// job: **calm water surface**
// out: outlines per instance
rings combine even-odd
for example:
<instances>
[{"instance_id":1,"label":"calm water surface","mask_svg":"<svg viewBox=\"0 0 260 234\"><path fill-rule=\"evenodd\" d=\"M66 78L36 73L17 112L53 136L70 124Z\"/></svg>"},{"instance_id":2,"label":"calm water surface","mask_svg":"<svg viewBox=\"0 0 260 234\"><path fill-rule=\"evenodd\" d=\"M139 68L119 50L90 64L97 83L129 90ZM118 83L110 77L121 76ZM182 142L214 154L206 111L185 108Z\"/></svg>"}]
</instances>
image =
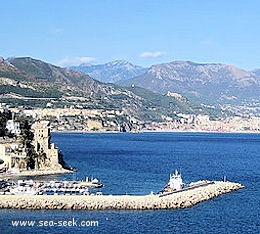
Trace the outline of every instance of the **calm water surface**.
<instances>
[{"instance_id":1,"label":"calm water surface","mask_svg":"<svg viewBox=\"0 0 260 234\"><path fill-rule=\"evenodd\" d=\"M145 133L133 134L129 133L121 134L61 134L56 133L52 135L52 140L62 151L66 160L69 164L78 168L78 172L73 175L65 175L48 177L48 179L82 179L86 176L98 177L105 186L101 191L105 194L146 194L159 191L168 181L169 174L176 169L180 169L186 183L202 179L219 180L225 175L228 180L243 183L246 188L230 194L223 195L212 200L197 205L191 208L179 210L145 211L59 211L43 210L39 211L17 210L0 210L0 217L1 233L61 233L65 232L86 233L260 233L260 135L254 134L224 134L202 133ZM68 221L73 219L77 222L84 220L98 220L99 227L38 227L12 227L11 220L60 221Z\"/></svg>"}]
</instances>

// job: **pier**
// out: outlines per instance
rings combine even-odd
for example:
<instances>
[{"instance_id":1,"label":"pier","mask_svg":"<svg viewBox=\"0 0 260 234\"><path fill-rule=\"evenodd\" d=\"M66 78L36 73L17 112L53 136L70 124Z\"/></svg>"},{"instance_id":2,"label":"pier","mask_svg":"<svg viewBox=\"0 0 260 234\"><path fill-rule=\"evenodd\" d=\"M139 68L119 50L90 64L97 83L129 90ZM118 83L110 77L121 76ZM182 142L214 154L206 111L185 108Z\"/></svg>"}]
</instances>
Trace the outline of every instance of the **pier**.
<instances>
[{"instance_id":1,"label":"pier","mask_svg":"<svg viewBox=\"0 0 260 234\"><path fill-rule=\"evenodd\" d=\"M215 181L202 186L197 186L192 189L181 191L177 193L171 193L166 196L154 195L153 194L140 196L134 195L102 195L98 196L84 195L80 196L42 195L0 195L0 209L40 209L79 210L107 210L111 209L118 210L148 210L171 209L178 209L191 207L201 202L212 199L212 198L244 188L244 186L238 183L218 181Z\"/></svg>"}]
</instances>

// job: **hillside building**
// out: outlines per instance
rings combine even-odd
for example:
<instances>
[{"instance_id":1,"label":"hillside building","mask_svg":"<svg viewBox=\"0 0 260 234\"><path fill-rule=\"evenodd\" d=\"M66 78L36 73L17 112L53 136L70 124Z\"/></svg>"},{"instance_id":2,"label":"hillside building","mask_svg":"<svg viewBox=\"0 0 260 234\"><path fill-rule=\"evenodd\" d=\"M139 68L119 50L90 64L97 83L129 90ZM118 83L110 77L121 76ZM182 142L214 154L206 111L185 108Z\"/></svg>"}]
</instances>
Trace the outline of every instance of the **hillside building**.
<instances>
[{"instance_id":1,"label":"hillside building","mask_svg":"<svg viewBox=\"0 0 260 234\"><path fill-rule=\"evenodd\" d=\"M26 163L25 159L27 155L26 153L26 149L22 147L20 143L15 141L11 141L10 139L5 139L0 145L0 160L1 162L0 167L0 171L5 172L9 171L10 172L16 172L23 169L26 169Z\"/></svg>"},{"instance_id":2,"label":"hillside building","mask_svg":"<svg viewBox=\"0 0 260 234\"><path fill-rule=\"evenodd\" d=\"M7 128L8 132L13 134L16 135L16 136L21 134L20 125L20 123L19 122L15 122L14 119L14 112L12 115L12 119L7 121L6 126L6 130Z\"/></svg>"}]
</instances>

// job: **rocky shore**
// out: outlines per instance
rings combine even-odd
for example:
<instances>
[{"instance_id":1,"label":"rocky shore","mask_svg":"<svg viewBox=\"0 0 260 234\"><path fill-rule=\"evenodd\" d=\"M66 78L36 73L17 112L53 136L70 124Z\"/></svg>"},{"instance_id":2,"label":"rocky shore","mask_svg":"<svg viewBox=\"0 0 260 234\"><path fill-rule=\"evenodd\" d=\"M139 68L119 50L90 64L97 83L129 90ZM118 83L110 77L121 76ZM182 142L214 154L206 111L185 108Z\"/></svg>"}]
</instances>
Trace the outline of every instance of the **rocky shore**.
<instances>
[{"instance_id":1,"label":"rocky shore","mask_svg":"<svg viewBox=\"0 0 260 234\"><path fill-rule=\"evenodd\" d=\"M215 182L206 186L194 188L194 189L178 192L173 194L161 197L157 195L134 196L128 195L112 195L90 196L72 196L50 195L32 195L28 196L18 195L0 195L0 209L53 209L66 210L70 209L79 210L105 210L109 209L122 210L147 210L170 209L177 209L190 207L199 203L229 192L235 191L244 187L244 186L238 183L215 181Z\"/></svg>"}]
</instances>

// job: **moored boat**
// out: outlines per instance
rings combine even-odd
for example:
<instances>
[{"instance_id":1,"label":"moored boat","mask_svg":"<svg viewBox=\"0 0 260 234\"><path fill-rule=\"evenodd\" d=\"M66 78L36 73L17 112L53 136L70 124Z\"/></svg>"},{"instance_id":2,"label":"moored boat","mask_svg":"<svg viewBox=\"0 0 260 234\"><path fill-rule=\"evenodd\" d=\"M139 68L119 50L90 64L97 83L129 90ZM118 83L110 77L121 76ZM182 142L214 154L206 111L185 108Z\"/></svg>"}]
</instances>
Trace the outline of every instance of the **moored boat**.
<instances>
[{"instance_id":1,"label":"moored boat","mask_svg":"<svg viewBox=\"0 0 260 234\"><path fill-rule=\"evenodd\" d=\"M10 194L15 195L36 195L38 194L38 190L32 187L28 186L16 186L14 187L13 187L9 189L10 193Z\"/></svg>"},{"instance_id":2,"label":"moored boat","mask_svg":"<svg viewBox=\"0 0 260 234\"><path fill-rule=\"evenodd\" d=\"M86 176L86 180L85 181L81 181L80 184L81 185L94 188L102 188L103 186L103 184L99 182L99 180L97 178L91 179L87 177Z\"/></svg>"},{"instance_id":3,"label":"moored boat","mask_svg":"<svg viewBox=\"0 0 260 234\"><path fill-rule=\"evenodd\" d=\"M185 184L184 183L182 179L182 177L180 173L179 174L178 170L175 170L175 173L171 174L170 175L169 181L166 185L163 190L158 193L161 194L165 194L174 192L179 191L183 189Z\"/></svg>"},{"instance_id":4,"label":"moored boat","mask_svg":"<svg viewBox=\"0 0 260 234\"><path fill-rule=\"evenodd\" d=\"M167 191L177 191L183 189L184 185L181 174L176 170L175 169L175 173L171 174L170 173L170 178L168 183L165 187L164 190Z\"/></svg>"},{"instance_id":5,"label":"moored boat","mask_svg":"<svg viewBox=\"0 0 260 234\"><path fill-rule=\"evenodd\" d=\"M11 185L9 182L6 186L5 190L3 190L1 194L5 194L7 190L8 194L20 195L34 195L39 194L39 195L43 194L48 195L89 195L90 193L89 189L94 189L103 187L103 183L102 185L97 178L89 180L87 177L86 181L55 181L57 180L51 181L18 180L16 184L14 181ZM2 183L3 185L2 187L6 184Z\"/></svg>"}]
</instances>

